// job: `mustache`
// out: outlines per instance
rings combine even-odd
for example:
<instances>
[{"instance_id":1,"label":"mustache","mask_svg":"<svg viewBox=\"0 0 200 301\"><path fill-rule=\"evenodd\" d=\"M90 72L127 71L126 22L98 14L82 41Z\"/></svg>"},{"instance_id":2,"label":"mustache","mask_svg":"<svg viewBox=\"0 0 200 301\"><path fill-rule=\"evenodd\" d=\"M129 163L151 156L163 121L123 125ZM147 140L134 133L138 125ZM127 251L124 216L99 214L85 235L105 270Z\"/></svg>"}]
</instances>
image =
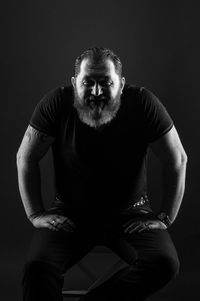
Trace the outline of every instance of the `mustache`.
<instances>
[{"instance_id":1,"label":"mustache","mask_svg":"<svg viewBox=\"0 0 200 301\"><path fill-rule=\"evenodd\" d=\"M101 104L105 105L109 102L109 98L105 96L95 96L91 95L85 98L86 104L90 106L91 105L96 105L94 106L103 105Z\"/></svg>"}]
</instances>

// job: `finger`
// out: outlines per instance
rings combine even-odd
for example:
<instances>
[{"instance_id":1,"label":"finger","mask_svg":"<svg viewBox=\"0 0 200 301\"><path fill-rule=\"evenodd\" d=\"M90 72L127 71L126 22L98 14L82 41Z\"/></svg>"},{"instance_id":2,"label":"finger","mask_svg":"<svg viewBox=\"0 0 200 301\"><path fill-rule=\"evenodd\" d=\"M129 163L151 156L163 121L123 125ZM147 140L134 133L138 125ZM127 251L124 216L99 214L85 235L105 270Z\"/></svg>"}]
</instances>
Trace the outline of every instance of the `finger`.
<instances>
[{"instance_id":1,"label":"finger","mask_svg":"<svg viewBox=\"0 0 200 301\"><path fill-rule=\"evenodd\" d=\"M61 228L59 228L67 232L72 232L75 230L66 222L63 224L61 224Z\"/></svg>"},{"instance_id":2,"label":"finger","mask_svg":"<svg viewBox=\"0 0 200 301\"><path fill-rule=\"evenodd\" d=\"M61 223L57 220L54 219L53 221L50 221L50 225L54 227L58 230L62 230L61 229L65 230L69 232L70 231L72 231L72 226L69 224L68 223L65 219L65 221Z\"/></svg>"},{"instance_id":3,"label":"finger","mask_svg":"<svg viewBox=\"0 0 200 301\"><path fill-rule=\"evenodd\" d=\"M136 226L129 231L129 234L138 232L140 230L145 228L144 224L140 224Z\"/></svg>"},{"instance_id":4,"label":"finger","mask_svg":"<svg viewBox=\"0 0 200 301\"><path fill-rule=\"evenodd\" d=\"M61 216L56 215L49 215L47 218L48 222L52 223L53 221L54 225L59 223L63 222L63 219L59 217Z\"/></svg>"},{"instance_id":5,"label":"finger","mask_svg":"<svg viewBox=\"0 0 200 301\"><path fill-rule=\"evenodd\" d=\"M73 231L74 227L70 224L69 225L68 221L64 221L66 222L62 224L63 228L67 229L68 231L68 229Z\"/></svg>"},{"instance_id":6,"label":"finger","mask_svg":"<svg viewBox=\"0 0 200 301\"><path fill-rule=\"evenodd\" d=\"M146 230L146 232L150 230L149 229L143 228L141 229L139 229L138 232L139 233L145 232Z\"/></svg>"},{"instance_id":7,"label":"finger","mask_svg":"<svg viewBox=\"0 0 200 301\"><path fill-rule=\"evenodd\" d=\"M76 227L74 222L68 218L67 219L66 221L71 225L71 226L75 228Z\"/></svg>"},{"instance_id":8,"label":"finger","mask_svg":"<svg viewBox=\"0 0 200 301\"><path fill-rule=\"evenodd\" d=\"M51 220L49 220L46 222L52 226L52 227L57 228L59 223L58 222L55 218L53 220L51 217Z\"/></svg>"},{"instance_id":9,"label":"finger","mask_svg":"<svg viewBox=\"0 0 200 301\"><path fill-rule=\"evenodd\" d=\"M62 231L63 230L66 232L73 232L73 229L69 227L62 227Z\"/></svg>"},{"instance_id":10,"label":"finger","mask_svg":"<svg viewBox=\"0 0 200 301\"><path fill-rule=\"evenodd\" d=\"M141 221L136 222L132 223L124 230L124 232L128 232L133 228L141 224Z\"/></svg>"},{"instance_id":11,"label":"finger","mask_svg":"<svg viewBox=\"0 0 200 301\"><path fill-rule=\"evenodd\" d=\"M70 226L64 225L60 223L53 224L53 226L50 222L47 227L52 230L54 231L58 231L63 230L67 232L72 232L72 228Z\"/></svg>"},{"instance_id":12,"label":"finger","mask_svg":"<svg viewBox=\"0 0 200 301\"><path fill-rule=\"evenodd\" d=\"M48 225L46 227L51 230L55 231L59 231L59 229L58 229L54 226L50 224L46 224Z\"/></svg>"},{"instance_id":13,"label":"finger","mask_svg":"<svg viewBox=\"0 0 200 301\"><path fill-rule=\"evenodd\" d=\"M60 228L60 225L65 221L63 216L63 218L59 217L61 216L55 215L51 215L50 217L49 215L48 221L50 224L56 227Z\"/></svg>"},{"instance_id":14,"label":"finger","mask_svg":"<svg viewBox=\"0 0 200 301\"><path fill-rule=\"evenodd\" d=\"M63 223L68 222L68 224L69 224L73 227L75 227L75 223L68 218L69 217L56 215L55 218L55 220L61 224L65 224Z\"/></svg>"},{"instance_id":15,"label":"finger","mask_svg":"<svg viewBox=\"0 0 200 301\"><path fill-rule=\"evenodd\" d=\"M67 232L73 232L74 230L73 229L69 224L65 223L66 224L59 224L59 230L63 230Z\"/></svg>"},{"instance_id":16,"label":"finger","mask_svg":"<svg viewBox=\"0 0 200 301\"><path fill-rule=\"evenodd\" d=\"M130 220L128 221L121 226L124 228L126 228L127 227L135 221L132 220Z\"/></svg>"},{"instance_id":17,"label":"finger","mask_svg":"<svg viewBox=\"0 0 200 301\"><path fill-rule=\"evenodd\" d=\"M72 230L72 226L69 224L68 223L66 217L64 222L59 222L60 218L59 220L57 219L55 218L57 217L52 218L51 216L51 220L48 220L48 223L51 227L51 229L55 229L58 230L62 229L68 231L68 232Z\"/></svg>"},{"instance_id":18,"label":"finger","mask_svg":"<svg viewBox=\"0 0 200 301\"><path fill-rule=\"evenodd\" d=\"M58 223L54 225L57 229L62 229L63 228L63 224L59 223Z\"/></svg>"},{"instance_id":19,"label":"finger","mask_svg":"<svg viewBox=\"0 0 200 301\"><path fill-rule=\"evenodd\" d=\"M152 229L150 225L146 226L138 230L138 233L145 232L147 232Z\"/></svg>"},{"instance_id":20,"label":"finger","mask_svg":"<svg viewBox=\"0 0 200 301\"><path fill-rule=\"evenodd\" d=\"M46 223L51 226L55 228L57 227L58 223L58 222L55 217L56 216L50 216L52 217L47 219L49 220L46 220Z\"/></svg>"},{"instance_id":21,"label":"finger","mask_svg":"<svg viewBox=\"0 0 200 301\"><path fill-rule=\"evenodd\" d=\"M58 222L60 223L64 223L66 221L67 217L63 216L56 215L56 217L55 217Z\"/></svg>"}]
</instances>

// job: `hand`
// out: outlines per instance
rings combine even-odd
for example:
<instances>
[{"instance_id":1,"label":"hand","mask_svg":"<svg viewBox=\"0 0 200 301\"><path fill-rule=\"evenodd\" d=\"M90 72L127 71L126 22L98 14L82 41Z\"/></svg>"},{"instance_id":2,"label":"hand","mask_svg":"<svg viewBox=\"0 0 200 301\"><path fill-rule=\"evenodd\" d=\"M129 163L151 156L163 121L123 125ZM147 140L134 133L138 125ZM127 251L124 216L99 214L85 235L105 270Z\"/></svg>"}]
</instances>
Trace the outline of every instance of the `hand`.
<instances>
[{"instance_id":1,"label":"hand","mask_svg":"<svg viewBox=\"0 0 200 301\"><path fill-rule=\"evenodd\" d=\"M163 230L167 229L167 227L162 221L155 219L151 219L147 220L141 221L130 220L121 226L124 228L124 233L130 233L128 234L136 233L140 233L145 231L146 232L152 230L158 229Z\"/></svg>"},{"instance_id":2,"label":"hand","mask_svg":"<svg viewBox=\"0 0 200 301\"><path fill-rule=\"evenodd\" d=\"M31 221L34 227L39 228L47 228L54 231L58 231L62 229L63 230L67 232L73 232L73 231L75 228L75 224L67 217L61 215L55 214L50 214L45 212L37 215L32 218Z\"/></svg>"}]
</instances>

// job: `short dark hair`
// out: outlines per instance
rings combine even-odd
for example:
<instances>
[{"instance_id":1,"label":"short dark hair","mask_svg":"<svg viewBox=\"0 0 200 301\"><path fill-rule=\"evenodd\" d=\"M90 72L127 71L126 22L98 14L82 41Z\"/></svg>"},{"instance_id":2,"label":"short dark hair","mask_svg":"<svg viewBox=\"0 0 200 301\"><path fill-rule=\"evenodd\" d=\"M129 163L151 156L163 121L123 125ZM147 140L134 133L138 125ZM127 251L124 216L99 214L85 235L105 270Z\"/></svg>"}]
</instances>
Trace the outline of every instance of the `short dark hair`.
<instances>
[{"instance_id":1,"label":"short dark hair","mask_svg":"<svg viewBox=\"0 0 200 301\"><path fill-rule=\"evenodd\" d=\"M94 63L100 63L105 62L106 59L111 59L115 66L116 72L119 76L122 76L122 64L119 58L112 50L102 47L91 47L83 52L81 55L76 58L75 63L75 77L79 74L80 70L80 66L82 61L86 58L88 58Z\"/></svg>"}]
</instances>

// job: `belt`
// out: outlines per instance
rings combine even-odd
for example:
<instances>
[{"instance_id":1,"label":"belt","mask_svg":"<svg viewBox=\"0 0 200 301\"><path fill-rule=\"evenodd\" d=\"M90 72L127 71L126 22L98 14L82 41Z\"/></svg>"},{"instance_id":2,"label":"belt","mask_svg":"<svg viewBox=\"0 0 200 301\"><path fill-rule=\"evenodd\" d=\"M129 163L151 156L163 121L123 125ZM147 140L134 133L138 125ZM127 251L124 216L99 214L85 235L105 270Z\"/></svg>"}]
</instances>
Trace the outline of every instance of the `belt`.
<instances>
[{"instance_id":1,"label":"belt","mask_svg":"<svg viewBox=\"0 0 200 301\"><path fill-rule=\"evenodd\" d=\"M145 205L149 205L149 201L147 195L143 195L145 196L142 196L136 199L132 200L130 204L124 209L125 211L138 208L139 207Z\"/></svg>"}]
</instances>

